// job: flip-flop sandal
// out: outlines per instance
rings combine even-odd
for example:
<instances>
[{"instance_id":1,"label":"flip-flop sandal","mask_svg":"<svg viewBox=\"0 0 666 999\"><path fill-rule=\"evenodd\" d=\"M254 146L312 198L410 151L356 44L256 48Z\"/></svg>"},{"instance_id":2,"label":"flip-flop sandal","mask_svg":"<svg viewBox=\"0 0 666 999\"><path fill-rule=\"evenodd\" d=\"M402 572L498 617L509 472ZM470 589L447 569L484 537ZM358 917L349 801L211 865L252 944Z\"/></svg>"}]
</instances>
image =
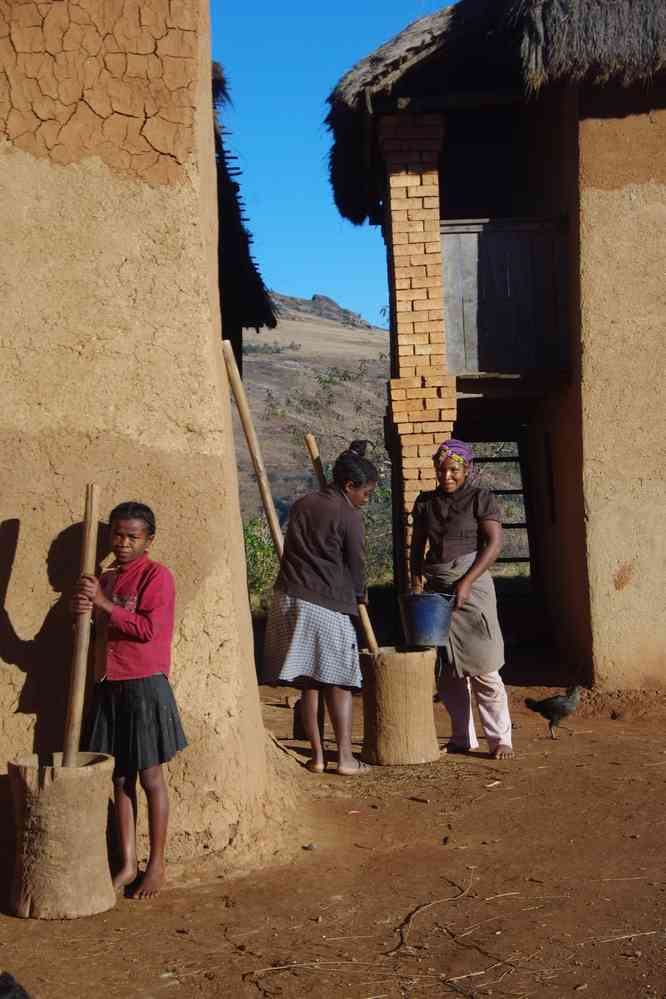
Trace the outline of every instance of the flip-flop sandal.
<instances>
[{"instance_id":1,"label":"flip-flop sandal","mask_svg":"<svg viewBox=\"0 0 666 999\"><path fill-rule=\"evenodd\" d=\"M372 769L371 766L361 761L357 761L357 766L352 769L340 769L338 766L334 771L334 773L340 776L351 777L366 775L370 773Z\"/></svg>"},{"instance_id":2,"label":"flip-flop sandal","mask_svg":"<svg viewBox=\"0 0 666 999\"><path fill-rule=\"evenodd\" d=\"M311 760L304 765L306 770L312 773L316 774L320 774L324 773L325 769L325 764L321 763L316 763Z\"/></svg>"}]
</instances>

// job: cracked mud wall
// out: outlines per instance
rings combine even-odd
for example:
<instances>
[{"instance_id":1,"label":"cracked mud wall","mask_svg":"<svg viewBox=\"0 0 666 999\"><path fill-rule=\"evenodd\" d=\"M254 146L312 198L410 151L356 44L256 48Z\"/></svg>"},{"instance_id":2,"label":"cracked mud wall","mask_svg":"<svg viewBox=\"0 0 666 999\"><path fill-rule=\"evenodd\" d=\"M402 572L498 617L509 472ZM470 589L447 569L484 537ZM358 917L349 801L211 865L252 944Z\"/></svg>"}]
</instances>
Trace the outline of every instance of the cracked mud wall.
<instances>
[{"instance_id":1,"label":"cracked mud wall","mask_svg":"<svg viewBox=\"0 0 666 999\"><path fill-rule=\"evenodd\" d=\"M182 182L192 148L198 68L198 10L193 0L61 0L43 3L0 0L0 132L17 148L59 164L73 164L86 157L97 156L114 171L155 184Z\"/></svg>"},{"instance_id":2,"label":"cracked mud wall","mask_svg":"<svg viewBox=\"0 0 666 999\"><path fill-rule=\"evenodd\" d=\"M663 380L666 363L664 262L666 255L666 89L655 86L635 92L605 88L581 101L580 143L580 208L583 471L595 676L598 684L613 688L666 688L666 646L663 623L666 551L664 524L666 485L666 428Z\"/></svg>"},{"instance_id":3,"label":"cracked mud wall","mask_svg":"<svg viewBox=\"0 0 666 999\"><path fill-rule=\"evenodd\" d=\"M256 686L228 390L221 359L216 273L216 222L207 5L199 0L88 0L34 4L0 0L0 224L4 246L0 261L0 391L3 402L0 432L0 607L0 702L0 774L6 760L23 751L60 749L72 636L65 601L77 568L84 486L89 480L100 484L104 512L123 499L139 498L156 509L158 528L153 555L173 569L178 587L173 682L191 747L169 767L172 802L170 856L178 860L231 847L239 861L251 846L256 862L270 845L261 835L267 819L278 819L290 803L290 789L275 777L276 762L264 738Z\"/></svg>"}]
</instances>

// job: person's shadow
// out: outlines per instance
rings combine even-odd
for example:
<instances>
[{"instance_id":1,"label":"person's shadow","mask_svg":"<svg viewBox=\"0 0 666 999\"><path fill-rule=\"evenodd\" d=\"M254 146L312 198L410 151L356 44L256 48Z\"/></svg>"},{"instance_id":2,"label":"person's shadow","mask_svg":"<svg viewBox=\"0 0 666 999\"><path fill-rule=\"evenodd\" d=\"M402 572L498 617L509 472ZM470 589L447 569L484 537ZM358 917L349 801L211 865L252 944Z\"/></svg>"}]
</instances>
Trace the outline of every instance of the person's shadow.
<instances>
[{"instance_id":1,"label":"person's shadow","mask_svg":"<svg viewBox=\"0 0 666 999\"><path fill-rule=\"evenodd\" d=\"M36 635L31 639L21 638L15 630L4 605L18 537L19 522L11 519L0 524L0 660L17 667L27 675L17 703L16 713L35 715L33 751L41 755L62 749L73 641L73 621L68 604L80 571L81 547L83 535L83 523L68 526L56 536L49 548L46 561L46 569L50 585L57 595ZM99 530L98 551L105 532Z\"/></svg>"},{"instance_id":2,"label":"person's shadow","mask_svg":"<svg viewBox=\"0 0 666 999\"><path fill-rule=\"evenodd\" d=\"M38 632L33 638L23 638L18 635L6 610L5 603L19 536L19 520L11 519L0 523L0 658L4 663L15 666L26 675L16 706L16 713L34 715L33 752L41 756L62 750L63 746L73 642L73 622L68 603L80 571L83 523L74 524L61 531L50 545L46 560L48 580L57 597L48 611ZM7 776L0 776L0 852L12 854L14 831ZM98 532L98 556L103 557L108 550L106 525L100 525ZM2 883L8 865L0 862L0 897L5 895L8 886Z\"/></svg>"}]
</instances>

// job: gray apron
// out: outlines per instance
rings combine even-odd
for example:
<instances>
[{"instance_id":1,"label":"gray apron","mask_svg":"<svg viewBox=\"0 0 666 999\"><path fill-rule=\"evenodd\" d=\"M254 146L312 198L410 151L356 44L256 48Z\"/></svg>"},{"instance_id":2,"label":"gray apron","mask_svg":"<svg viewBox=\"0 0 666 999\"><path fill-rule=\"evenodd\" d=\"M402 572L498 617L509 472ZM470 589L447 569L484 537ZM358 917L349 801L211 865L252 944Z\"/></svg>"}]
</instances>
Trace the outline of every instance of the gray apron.
<instances>
[{"instance_id":1,"label":"gray apron","mask_svg":"<svg viewBox=\"0 0 666 999\"><path fill-rule=\"evenodd\" d=\"M504 643L498 619L495 589L491 574L487 571L474 581L469 599L461 609L454 611L445 650L449 668L459 677L481 675L501 669L504 664ZM424 574L426 579L425 592L450 593L454 583L463 576L475 561L477 553L473 552L446 563L425 563ZM448 665L442 660L442 669Z\"/></svg>"}]
</instances>

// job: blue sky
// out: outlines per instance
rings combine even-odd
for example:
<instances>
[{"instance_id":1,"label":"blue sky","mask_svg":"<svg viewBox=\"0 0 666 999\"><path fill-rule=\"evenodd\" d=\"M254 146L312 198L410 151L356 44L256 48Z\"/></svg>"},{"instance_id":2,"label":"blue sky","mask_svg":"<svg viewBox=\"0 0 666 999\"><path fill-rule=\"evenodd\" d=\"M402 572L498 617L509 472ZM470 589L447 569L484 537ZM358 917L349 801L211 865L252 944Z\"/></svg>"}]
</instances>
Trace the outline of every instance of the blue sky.
<instances>
[{"instance_id":1,"label":"blue sky","mask_svg":"<svg viewBox=\"0 0 666 999\"><path fill-rule=\"evenodd\" d=\"M280 292L305 297L318 293L326 294L375 323L384 325L379 310L387 305L386 261L382 238L378 227L355 227L337 214L328 180L327 157L331 139L323 124L326 98L340 77L359 60L414 20L443 6L443 0L342 0L330 5L317 0L287 0L283 4L260 0L248 5L211 0L213 55L225 68L233 104L224 117L231 134L227 141L242 170L241 187L255 241L254 251L267 285Z\"/></svg>"}]
</instances>

